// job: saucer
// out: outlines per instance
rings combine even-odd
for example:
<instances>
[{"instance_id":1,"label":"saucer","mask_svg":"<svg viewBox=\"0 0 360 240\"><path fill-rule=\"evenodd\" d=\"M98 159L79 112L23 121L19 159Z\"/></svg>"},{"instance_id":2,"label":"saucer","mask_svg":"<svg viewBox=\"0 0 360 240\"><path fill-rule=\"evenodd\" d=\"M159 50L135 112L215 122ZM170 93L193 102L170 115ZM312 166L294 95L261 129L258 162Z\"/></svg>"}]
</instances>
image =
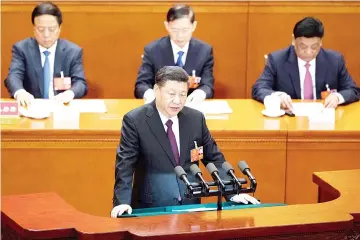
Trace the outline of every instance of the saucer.
<instances>
[{"instance_id":1,"label":"saucer","mask_svg":"<svg viewBox=\"0 0 360 240\"><path fill-rule=\"evenodd\" d=\"M265 110L267 109L265 109L261 111L262 114L268 117L279 117L285 114L285 111L284 110L280 110L277 112L270 112Z\"/></svg>"},{"instance_id":2,"label":"saucer","mask_svg":"<svg viewBox=\"0 0 360 240\"><path fill-rule=\"evenodd\" d=\"M38 110L30 110L30 111L24 108L25 107L20 107L19 110L20 115L22 115L22 116L34 119L44 119L50 117L50 112L46 111Z\"/></svg>"}]
</instances>

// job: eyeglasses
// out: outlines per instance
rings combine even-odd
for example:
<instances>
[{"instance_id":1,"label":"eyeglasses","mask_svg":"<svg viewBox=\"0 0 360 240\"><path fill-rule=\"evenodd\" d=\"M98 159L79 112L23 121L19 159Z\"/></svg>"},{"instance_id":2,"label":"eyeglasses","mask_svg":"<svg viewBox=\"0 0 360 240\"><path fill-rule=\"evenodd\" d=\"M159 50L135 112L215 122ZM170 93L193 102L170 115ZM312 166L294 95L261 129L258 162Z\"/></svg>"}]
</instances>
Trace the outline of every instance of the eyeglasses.
<instances>
[{"instance_id":1,"label":"eyeglasses","mask_svg":"<svg viewBox=\"0 0 360 240\"><path fill-rule=\"evenodd\" d=\"M42 27L36 26L35 29L39 34L44 34L46 32L46 28L50 34L52 34L58 31L59 27L58 26L48 27Z\"/></svg>"}]
</instances>

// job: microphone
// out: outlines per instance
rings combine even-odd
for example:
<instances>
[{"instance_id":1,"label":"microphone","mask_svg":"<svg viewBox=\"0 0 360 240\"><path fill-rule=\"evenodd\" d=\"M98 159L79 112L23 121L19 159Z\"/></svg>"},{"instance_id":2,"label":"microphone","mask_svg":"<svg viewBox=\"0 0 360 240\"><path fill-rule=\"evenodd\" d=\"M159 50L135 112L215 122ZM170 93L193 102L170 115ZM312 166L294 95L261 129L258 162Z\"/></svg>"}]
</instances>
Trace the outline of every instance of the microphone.
<instances>
[{"instance_id":1,"label":"microphone","mask_svg":"<svg viewBox=\"0 0 360 240\"><path fill-rule=\"evenodd\" d=\"M250 181L254 188L256 188L257 183L255 177L251 174L250 169L245 161L239 161L238 166L242 173L248 177Z\"/></svg>"},{"instance_id":2,"label":"microphone","mask_svg":"<svg viewBox=\"0 0 360 240\"><path fill-rule=\"evenodd\" d=\"M235 172L233 168L229 162L225 161L222 165L222 167L231 178L235 181L236 185L238 185L239 189L241 189L242 185L238 179L235 175Z\"/></svg>"},{"instance_id":3,"label":"microphone","mask_svg":"<svg viewBox=\"0 0 360 240\"><path fill-rule=\"evenodd\" d=\"M193 187L190 183L187 178L187 175L183 168L180 166L176 166L174 169L174 170L176 174L185 184L187 188L191 191L193 191Z\"/></svg>"},{"instance_id":4,"label":"microphone","mask_svg":"<svg viewBox=\"0 0 360 240\"><path fill-rule=\"evenodd\" d=\"M206 167L209 172L214 180L215 181L216 181L220 188L223 190L225 189L225 186L223 182L219 176L218 171L218 170L214 164L212 163L208 163Z\"/></svg>"},{"instance_id":5,"label":"microphone","mask_svg":"<svg viewBox=\"0 0 360 240\"><path fill-rule=\"evenodd\" d=\"M208 193L210 189L207 183L202 176L201 170L200 169L196 164L192 164L190 167L190 170L192 173L194 175L199 179L203 188L206 194L207 193Z\"/></svg>"}]
</instances>

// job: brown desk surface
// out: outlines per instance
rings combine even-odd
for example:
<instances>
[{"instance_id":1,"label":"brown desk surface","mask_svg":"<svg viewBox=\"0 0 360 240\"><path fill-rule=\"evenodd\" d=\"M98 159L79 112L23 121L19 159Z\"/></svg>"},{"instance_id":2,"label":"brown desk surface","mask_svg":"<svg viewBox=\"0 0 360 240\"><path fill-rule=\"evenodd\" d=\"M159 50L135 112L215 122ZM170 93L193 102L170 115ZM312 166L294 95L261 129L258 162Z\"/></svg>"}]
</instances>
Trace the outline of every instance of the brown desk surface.
<instances>
[{"instance_id":1,"label":"brown desk surface","mask_svg":"<svg viewBox=\"0 0 360 240\"><path fill-rule=\"evenodd\" d=\"M287 239L321 239L331 236L340 236L345 237L353 231L357 231L356 226L360 220L360 170L341 171L314 173L314 180L320 188L335 200L319 204L294 205L277 207L211 212L191 213L138 218L114 219L89 215L78 211L56 194L52 193L44 193L8 196L2 197L2 214L3 234L19 235L25 238L37 238L68 237L84 239L139 239L143 238L150 239L194 239L224 239L234 237L245 237L268 236L260 239L277 239L271 236L289 235Z\"/></svg>"}]
</instances>

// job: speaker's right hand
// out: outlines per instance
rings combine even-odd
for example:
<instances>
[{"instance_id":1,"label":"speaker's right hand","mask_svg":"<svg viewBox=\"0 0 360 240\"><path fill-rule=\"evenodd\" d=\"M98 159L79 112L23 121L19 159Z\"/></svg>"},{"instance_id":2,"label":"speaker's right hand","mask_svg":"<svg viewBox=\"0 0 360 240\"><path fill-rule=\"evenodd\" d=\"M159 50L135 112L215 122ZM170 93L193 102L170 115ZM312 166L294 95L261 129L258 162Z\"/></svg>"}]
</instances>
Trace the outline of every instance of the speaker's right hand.
<instances>
[{"instance_id":1,"label":"speaker's right hand","mask_svg":"<svg viewBox=\"0 0 360 240\"><path fill-rule=\"evenodd\" d=\"M124 212L128 212L126 213L131 214L132 212L132 207L129 205L125 204L121 204L121 205L116 206L112 209L111 214L111 218L117 218L117 217L122 215Z\"/></svg>"}]
</instances>

